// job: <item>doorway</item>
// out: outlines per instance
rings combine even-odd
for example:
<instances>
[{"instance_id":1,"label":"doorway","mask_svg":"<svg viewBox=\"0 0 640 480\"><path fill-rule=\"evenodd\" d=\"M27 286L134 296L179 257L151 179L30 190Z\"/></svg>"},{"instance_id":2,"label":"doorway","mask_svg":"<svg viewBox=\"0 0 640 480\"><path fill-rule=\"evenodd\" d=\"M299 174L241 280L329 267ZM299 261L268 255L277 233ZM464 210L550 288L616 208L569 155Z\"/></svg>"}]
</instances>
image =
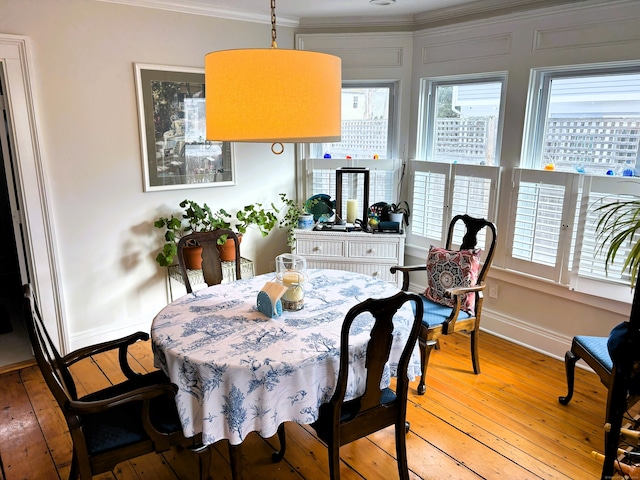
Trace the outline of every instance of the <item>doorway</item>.
<instances>
[{"instance_id":1,"label":"doorway","mask_svg":"<svg viewBox=\"0 0 640 480\"><path fill-rule=\"evenodd\" d=\"M20 225L19 221L13 221L19 217L17 212L13 211L12 204L17 206L17 199L12 148L10 141L9 127L10 123L5 106L6 102L4 93L6 90L0 68L0 210L0 276L0 280L3 287L0 291L0 370L11 369L11 365L20 364L33 358L31 347L23 320L22 279L17 245L21 245L22 241L17 242L16 231L16 225ZM10 201L12 195L14 202Z\"/></svg>"}]
</instances>

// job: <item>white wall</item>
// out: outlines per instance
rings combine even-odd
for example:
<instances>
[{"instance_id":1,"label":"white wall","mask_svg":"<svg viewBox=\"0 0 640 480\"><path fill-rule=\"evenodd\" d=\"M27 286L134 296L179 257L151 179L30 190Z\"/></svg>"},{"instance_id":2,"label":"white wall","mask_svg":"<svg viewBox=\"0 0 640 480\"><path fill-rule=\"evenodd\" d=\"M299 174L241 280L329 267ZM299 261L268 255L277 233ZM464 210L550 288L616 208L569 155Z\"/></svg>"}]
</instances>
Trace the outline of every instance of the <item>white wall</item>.
<instances>
[{"instance_id":1,"label":"white wall","mask_svg":"<svg viewBox=\"0 0 640 480\"><path fill-rule=\"evenodd\" d=\"M566 288L535 280L503 269L505 234L512 202L510 178L514 167L519 166L530 71L535 67L640 59L640 36L637 26L640 19L640 3L636 1L612 1L603 6L574 5L412 32L413 46L400 48L392 33L370 34L387 43L363 42L367 35L336 32L320 34L316 28L314 34L297 36L317 49L353 58L350 71L348 61L344 71L359 79L394 73L380 63L397 60L394 79L410 73L412 80L403 79L403 86L410 84L411 94L403 87L401 95L402 114L400 138L409 138L408 158L415 158L420 98L420 83L423 78L487 72L507 72L507 94L503 138L501 146L502 184L497 222L499 235L498 249L488 281L498 285L498 299L485 298L482 324L484 329L557 357L562 358L575 334L607 335L614 325L629 318L630 305L570 291ZM426 250L407 245L405 264L421 264L426 257ZM423 290L427 281L425 277L413 279L412 290ZM411 110L408 124L404 120L408 104ZM411 60L397 53L412 51Z\"/></svg>"},{"instance_id":2,"label":"white wall","mask_svg":"<svg viewBox=\"0 0 640 480\"><path fill-rule=\"evenodd\" d=\"M0 7L0 33L23 35L30 39L31 73L41 154L54 231L62 302L61 313L72 348L142 329L147 331L154 316L167 302L166 273L153 260L162 245L162 232L151 225L156 217L179 211L178 203L185 198L234 211L249 203L278 201L279 191L295 197L295 166L293 145L285 145L285 154L275 157L267 144L235 144L236 186L143 193L140 141L133 64L141 63L203 68L205 54L212 50L248 47L269 47L271 38L269 25L235 21L85 0L2 0ZM273 257L287 250L285 231L276 232L264 239L254 231L245 236L242 245L243 256L254 259L258 274L272 269ZM280 48L293 48L293 35L290 29L278 28L278 40Z\"/></svg>"},{"instance_id":3,"label":"white wall","mask_svg":"<svg viewBox=\"0 0 640 480\"><path fill-rule=\"evenodd\" d=\"M511 196L511 180L513 168L519 166L524 127L525 112L531 69L544 66L571 65L639 59L640 41L637 26L640 15L640 4L636 2L611 2L603 6L566 6L525 14L417 32L414 45L412 105L418 105L420 78L487 72L507 72L507 87L500 164L503 168L499 207L496 221L500 239L488 282L498 285L498 299L485 298L482 328L555 356L562 358L575 334L607 335L614 325L628 319L631 305L578 293L504 270L506 229L514 200ZM408 263L421 261L424 252L408 248ZM418 110L413 111L411 133L414 147Z\"/></svg>"}]
</instances>

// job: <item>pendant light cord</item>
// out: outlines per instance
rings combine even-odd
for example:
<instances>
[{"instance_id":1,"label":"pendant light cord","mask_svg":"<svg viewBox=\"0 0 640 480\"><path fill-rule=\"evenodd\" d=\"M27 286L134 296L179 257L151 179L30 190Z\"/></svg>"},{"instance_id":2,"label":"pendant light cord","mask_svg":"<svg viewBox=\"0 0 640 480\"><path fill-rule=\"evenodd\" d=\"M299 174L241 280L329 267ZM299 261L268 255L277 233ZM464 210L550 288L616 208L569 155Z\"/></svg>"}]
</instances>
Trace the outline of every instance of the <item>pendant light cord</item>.
<instances>
[{"instance_id":1,"label":"pendant light cord","mask_svg":"<svg viewBox=\"0 0 640 480\"><path fill-rule=\"evenodd\" d=\"M275 0L271 0L270 2L271 14L271 36L272 38L271 43L271 47L273 48L277 48L276 35L276 23L275 4Z\"/></svg>"}]
</instances>

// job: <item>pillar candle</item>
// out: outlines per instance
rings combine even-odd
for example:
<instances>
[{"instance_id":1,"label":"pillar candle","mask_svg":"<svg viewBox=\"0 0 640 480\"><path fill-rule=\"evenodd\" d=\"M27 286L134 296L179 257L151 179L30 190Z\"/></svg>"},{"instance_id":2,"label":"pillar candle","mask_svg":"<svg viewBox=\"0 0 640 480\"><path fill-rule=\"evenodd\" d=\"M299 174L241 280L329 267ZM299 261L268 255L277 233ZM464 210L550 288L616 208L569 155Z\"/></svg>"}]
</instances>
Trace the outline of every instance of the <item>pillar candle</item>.
<instances>
[{"instance_id":1,"label":"pillar candle","mask_svg":"<svg viewBox=\"0 0 640 480\"><path fill-rule=\"evenodd\" d=\"M347 202L347 212L346 221L349 223L354 223L355 219L357 218L358 204L358 200L356 199L348 199Z\"/></svg>"}]
</instances>

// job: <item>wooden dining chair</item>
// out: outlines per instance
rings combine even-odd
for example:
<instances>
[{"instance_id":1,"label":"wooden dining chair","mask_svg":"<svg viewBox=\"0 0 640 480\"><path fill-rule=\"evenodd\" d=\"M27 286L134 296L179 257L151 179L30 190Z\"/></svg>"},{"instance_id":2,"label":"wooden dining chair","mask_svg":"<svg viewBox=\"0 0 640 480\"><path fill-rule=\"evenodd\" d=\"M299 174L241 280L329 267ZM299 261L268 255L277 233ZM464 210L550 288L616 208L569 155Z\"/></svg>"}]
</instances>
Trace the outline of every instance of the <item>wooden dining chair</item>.
<instances>
[{"instance_id":1,"label":"wooden dining chair","mask_svg":"<svg viewBox=\"0 0 640 480\"><path fill-rule=\"evenodd\" d=\"M345 318L341 331L339 369L336 387L330 400L320 406L317 420L311 424L320 439L328 446L330 478L336 480L340 479L340 446L345 445L389 426L395 425L396 452L400 479L408 480L409 476L406 452L406 435L409 430L409 425L406 421L406 412L409 380L407 373L410 358L416 344L422 316L422 302L417 295L400 292L390 298L380 299L369 299L351 308ZM365 364L366 368L365 391L360 397L345 401L345 396L347 388L351 353L349 349L349 339L354 321L368 311L374 318L370 332L371 337L367 346ZM413 302L415 310L410 332L398 363L396 389L380 388L382 377L389 359L394 329L393 319L398 309L407 302ZM277 461L284 457L284 429L282 424L278 431L281 444L280 451L272 458ZM358 322L358 329L362 328L362 324Z\"/></svg>"},{"instance_id":2,"label":"wooden dining chair","mask_svg":"<svg viewBox=\"0 0 640 480\"><path fill-rule=\"evenodd\" d=\"M139 332L120 339L85 347L61 356L46 330L32 285L26 284L24 288L25 321L38 366L66 421L72 441L73 449L69 479L90 480L93 476L113 470L117 464L152 452L160 453L174 446L184 447L198 453L200 479L210 478L210 448L202 446L198 437L186 438L183 434L174 398L177 389L161 371L143 374L134 372L127 361L128 347L138 341L149 339L148 333ZM117 349L120 368L126 379L122 382L80 397L69 367L93 355Z\"/></svg>"},{"instance_id":3,"label":"wooden dining chair","mask_svg":"<svg viewBox=\"0 0 640 480\"><path fill-rule=\"evenodd\" d=\"M410 282L410 272L427 271L427 287L424 293L420 295L424 309L424 314L419 339L422 367L422 374L417 391L422 395L426 390L425 378L430 355L432 350L439 347L438 339L442 336L456 332L468 332L470 336L471 355L474 373L479 375L480 371L478 351L478 340L486 276L493 260L497 238L497 231L494 223L482 218L475 218L465 214L454 216L449 226L445 248L431 247L425 264L409 266L391 266L391 273L402 272L402 290L408 291ZM464 227L464 234L459 250L452 250L454 231L459 221ZM488 246L481 268L480 261L481 251L476 248L480 231L486 231L485 245Z\"/></svg>"},{"instance_id":4,"label":"wooden dining chair","mask_svg":"<svg viewBox=\"0 0 640 480\"><path fill-rule=\"evenodd\" d=\"M202 270L205 283L210 286L221 283L223 279L222 262L220 258L220 253L218 249L218 239L224 236L229 240L233 241L235 245L235 279L241 279L240 241L236 233L228 229L217 229L210 231L196 232L185 235L178 241L177 252L179 265L186 289L187 293L192 293L192 288L188 274L188 270L185 263L184 252L184 247L196 244L203 247L202 254Z\"/></svg>"},{"instance_id":5,"label":"wooden dining chair","mask_svg":"<svg viewBox=\"0 0 640 480\"><path fill-rule=\"evenodd\" d=\"M575 373L575 366L578 361L582 359L598 376L602 384L608 389L610 388L613 367L613 363L608 351L607 346L608 337L604 336L574 336L570 348L565 354L565 366L568 392L567 395L558 397L558 401L563 405L567 405L572 398L574 389Z\"/></svg>"}]
</instances>

